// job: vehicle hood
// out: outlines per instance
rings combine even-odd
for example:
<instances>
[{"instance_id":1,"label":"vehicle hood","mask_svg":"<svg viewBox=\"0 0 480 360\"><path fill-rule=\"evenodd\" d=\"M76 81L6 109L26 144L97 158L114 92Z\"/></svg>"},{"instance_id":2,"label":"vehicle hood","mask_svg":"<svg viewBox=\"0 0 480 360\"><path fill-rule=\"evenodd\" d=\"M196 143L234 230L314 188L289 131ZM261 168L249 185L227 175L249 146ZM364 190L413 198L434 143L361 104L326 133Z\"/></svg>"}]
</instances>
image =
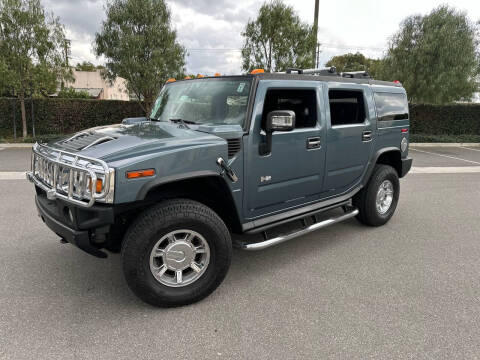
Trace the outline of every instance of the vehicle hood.
<instances>
[{"instance_id":1,"label":"vehicle hood","mask_svg":"<svg viewBox=\"0 0 480 360\"><path fill-rule=\"evenodd\" d=\"M184 125L175 123L150 121L146 120L130 124L119 124L92 128L63 138L52 141L47 145L51 147L89 157L100 159L109 162L123 160L128 158L166 151L173 151L177 149L188 147L198 147L208 145L226 144L225 139L217 135L213 135L215 129L209 131L197 126L195 130Z\"/></svg>"}]
</instances>

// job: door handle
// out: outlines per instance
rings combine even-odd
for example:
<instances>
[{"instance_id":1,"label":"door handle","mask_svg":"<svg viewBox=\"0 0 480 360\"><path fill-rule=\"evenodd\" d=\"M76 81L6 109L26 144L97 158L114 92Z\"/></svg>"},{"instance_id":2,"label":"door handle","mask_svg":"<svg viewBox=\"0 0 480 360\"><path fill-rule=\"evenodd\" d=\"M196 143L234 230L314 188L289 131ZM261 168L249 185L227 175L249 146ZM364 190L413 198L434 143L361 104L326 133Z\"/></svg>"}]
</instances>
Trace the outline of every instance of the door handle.
<instances>
[{"instance_id":1,"label":"door handle","mask_svg":"<svg viewBox=\"0 0 480 360\"><path fill-rule=\"evenodd\" d=\"M368 131L363 131L362 136L362 141L364 142L368 142L372 140L372 131L366 130Z\"/></svg>"},{"instance_id":2,"label":"door handle","mask_svg":"<svg viewBox=\"0 0 480 360\"><path fill-rule=\"evenodd\" d=\"M320 138L321 137L312 137L307 139L307 149L313 149L320 148L321 143Z\"/></svg>"}]
</instances>

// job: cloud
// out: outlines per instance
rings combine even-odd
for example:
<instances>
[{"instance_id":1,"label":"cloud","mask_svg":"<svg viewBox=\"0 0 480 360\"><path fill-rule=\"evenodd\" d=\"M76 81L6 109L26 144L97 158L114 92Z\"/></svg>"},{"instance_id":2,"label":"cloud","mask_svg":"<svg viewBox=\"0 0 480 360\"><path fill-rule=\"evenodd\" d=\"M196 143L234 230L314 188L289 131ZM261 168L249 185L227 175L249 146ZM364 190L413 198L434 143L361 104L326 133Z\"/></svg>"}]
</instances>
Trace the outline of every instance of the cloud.
<instances>
[{"instance_id":1,"label":"cloud","mask_svg":"<svg viewBox=\"0 0 480 360\"><path fill-rule=\"evenodd\" d=\"M263 1L251 0L166 0L172 14L172 25L177 31L178 39L189 51L187 62L187 72L192 73L211 74L215 72L234 74L241 72L241 59L239 50L242 46L243 41L241 33L249 19L254 19ZM480 20L480 3L469 0L405 0L401 2L381 2L377 0L365 0L361 2L354 2L350 0L339 0L334 2L320 2L319 28L319 40L322 44L320 58L322 64L335 55L359 51L370 57L381 57L389 37L396 31L402 19L414 13L426 14L433 8L443 3L447 3L459 9L466 9L472 20ZM105 15L104 8L105 0L41 0L46 9L58 16L66 27L68 36L72 41L72 63L85 60L101 64L104 59L96 59L91 46L95 34L100 28ZM309 23L313 22L313 0L283 0L289 5L293 6L302 20Z\"/></svg>"}]
</instances>

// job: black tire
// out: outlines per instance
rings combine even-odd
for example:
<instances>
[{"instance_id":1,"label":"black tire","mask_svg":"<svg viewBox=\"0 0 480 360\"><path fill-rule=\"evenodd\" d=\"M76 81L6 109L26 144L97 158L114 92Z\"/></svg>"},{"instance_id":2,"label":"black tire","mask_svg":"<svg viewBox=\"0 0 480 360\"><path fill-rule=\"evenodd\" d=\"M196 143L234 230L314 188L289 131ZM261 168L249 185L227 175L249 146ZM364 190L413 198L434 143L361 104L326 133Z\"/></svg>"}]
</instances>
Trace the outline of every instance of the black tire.
<instances>
[{"instance_id":1,"label":"black tire","mask_svg":"<svg viewBox=\"0 0 480 360\"><path fill-rule=\"evenodd\" d=\"M232 243L228 229L218 215L208 207L195 201L183 199L176 199L165 201L148 209L135 220L126 233L122 246L122 256L123 270L127 283L133 292L141 299L149 304L160 307L173 307L187 305L198 301L206 297L218 287L225 277L230 266L232 251ZM188 285L180 287L170 287L156 280L150 269L150 254L157 241L167 233L180 229L189 229L202 235L207 242L210 249L210 260L204 273L194 282Z\"/></svg>"},{"instance_id":2,"label":"black tire","mask_svg":"<svg viewBox=\"0 0 480 360\"><path fill-rule=\"evenodd\" d=\"M370 226L381 226L388 222L393 215L397 206L400 192L400 187L398 175L395 169L388 165L377 164L367 184L353 199L353 205L360 211L356 218L363 224ZM393 199L391 204L387 211L383 214L378 211L376 205L377 192L378 192L381 185L385 180L389 180L393 186Z\"/></svg>"}]
</instances>

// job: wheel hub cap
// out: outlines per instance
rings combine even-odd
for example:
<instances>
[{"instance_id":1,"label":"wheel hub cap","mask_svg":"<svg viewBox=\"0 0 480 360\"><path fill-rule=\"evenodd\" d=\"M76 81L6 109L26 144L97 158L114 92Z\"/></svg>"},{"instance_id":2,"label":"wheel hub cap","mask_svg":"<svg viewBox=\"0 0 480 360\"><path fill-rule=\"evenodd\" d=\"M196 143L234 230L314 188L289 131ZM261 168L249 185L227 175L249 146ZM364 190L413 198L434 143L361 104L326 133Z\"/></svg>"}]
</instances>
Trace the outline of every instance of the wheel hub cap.
<instances>
[{"instance_id":1,"label":"wheel hub cap","mask_svg":"<svg viewBox=\"0 0 480 360\"><path fill-rule=\"evenodd\" d=\"M393 195L394 191L392 181L388 180L383 181L378 190L376 198L376 205L377 211L381 214L385 214L390 208L393 201Z\"/></svg>"},{"instance_id":2,"label":"wheel hub cap","mask_svg":"<svg viewBox=\"0 0 480 360\"><path fill-rule=\"evenodd\" d=\"M165 250L165 254L164 258L166 266L174 270L181 270L185 269L190 265L194 258L195 253L192 245L184 241L176 241L175 243L169 244Z\"/></svg>"},{"instance_id":3,"label":"wheel hub cap","mask_svg":"<svg viewBox=\"0 0 480 360\"><path fill-rule=\"evenodd\" d=\"M188 285L199 279L206 269L209 263L210 257L210 250L207 241L197 232L190 230L176 230L165 235L156 243L152 249L150 257L150 269L155 279L164 285L172 287L179 287Z\"/></svg>"}]
</instances>

